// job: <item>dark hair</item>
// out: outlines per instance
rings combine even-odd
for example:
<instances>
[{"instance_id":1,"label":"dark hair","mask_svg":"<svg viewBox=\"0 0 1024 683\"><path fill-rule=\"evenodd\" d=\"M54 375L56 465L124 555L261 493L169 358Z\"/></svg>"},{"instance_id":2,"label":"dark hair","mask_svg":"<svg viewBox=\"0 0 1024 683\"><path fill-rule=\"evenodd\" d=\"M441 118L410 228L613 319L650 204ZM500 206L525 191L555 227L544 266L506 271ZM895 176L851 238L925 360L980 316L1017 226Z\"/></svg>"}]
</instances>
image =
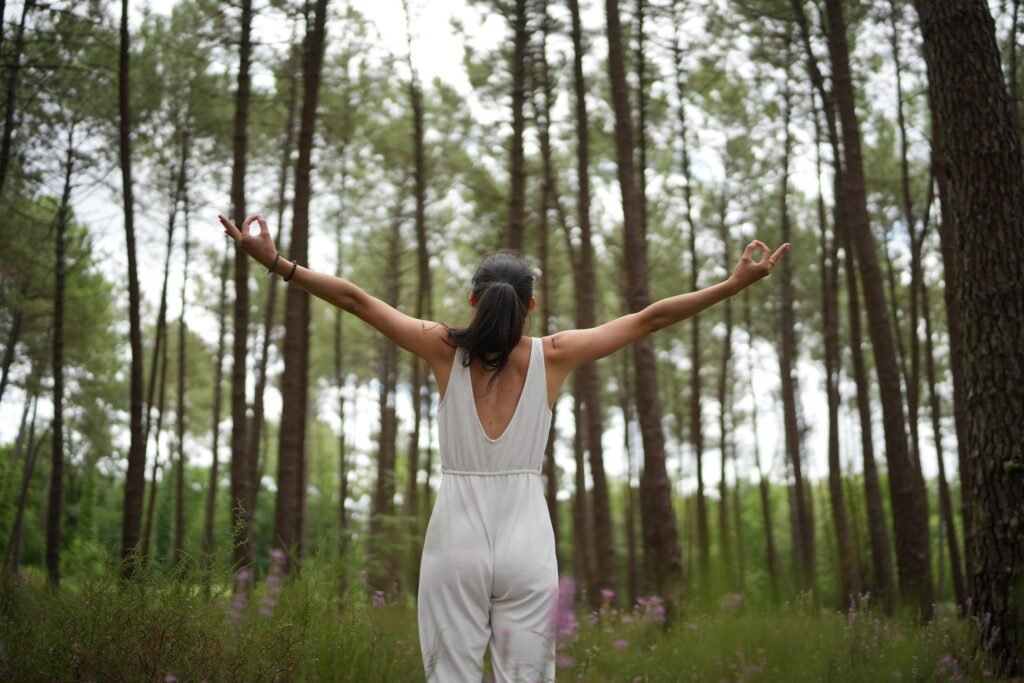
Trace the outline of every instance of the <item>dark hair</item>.
<instances>
[{"instance_id":1,"label":"dark hair","mask_svg":"<svg viewBox=\"0 0 1024 683\"><path fill-rule=\"evenodd\" d=\"M495 371L488 383L488 391L496 377L506 366L511 353L520 340L527 319L528 307L533 291L533 284L537 275L516 251L504 249L486 254L472 277L472 292L477 301L474 317L468 326L448 329L448 341L453 347L467 349L462 362L467 368L474 359L479 359L485 368Z\"/></svg>"}]
</instances>

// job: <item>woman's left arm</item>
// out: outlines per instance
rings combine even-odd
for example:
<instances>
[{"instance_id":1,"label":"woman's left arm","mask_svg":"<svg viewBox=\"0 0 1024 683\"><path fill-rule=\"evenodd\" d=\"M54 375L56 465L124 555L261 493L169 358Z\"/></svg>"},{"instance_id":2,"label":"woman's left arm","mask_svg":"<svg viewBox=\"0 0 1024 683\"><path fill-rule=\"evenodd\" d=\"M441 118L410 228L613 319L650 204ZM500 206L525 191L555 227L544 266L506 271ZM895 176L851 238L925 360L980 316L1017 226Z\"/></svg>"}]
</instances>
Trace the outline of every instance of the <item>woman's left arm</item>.
<instances>
[{"instance_id":1,"label":"woman's left arm","mask_svg":"<svg viewBox=\"0 0 1024 683\"><path fill-rule=\"evenodd\" d=\"M258 215L248 218L240 231L222 214L219 218L227 234L233 238L238 246L266 268L272 267L275 273L284 277L291 276L289 281L317 297L354 315L375 328L401 347L425 360L433 367L450 363L451 347L446 343L447 331L443 325L409 316L370 294L348 280L308 269L282 257L275 258L277 252L263 216ZM259 224L260 232L254 236L248 229L253 219Z\"/></svg>"}]
</instances>

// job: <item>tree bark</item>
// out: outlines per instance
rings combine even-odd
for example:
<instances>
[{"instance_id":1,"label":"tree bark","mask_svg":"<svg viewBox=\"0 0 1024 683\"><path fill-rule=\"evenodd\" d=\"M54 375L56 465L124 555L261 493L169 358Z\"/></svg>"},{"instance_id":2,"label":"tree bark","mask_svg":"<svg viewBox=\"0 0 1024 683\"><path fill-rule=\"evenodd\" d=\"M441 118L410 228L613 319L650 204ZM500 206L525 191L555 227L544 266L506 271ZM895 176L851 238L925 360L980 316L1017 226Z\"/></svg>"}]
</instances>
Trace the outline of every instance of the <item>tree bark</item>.
<instances>
[{"instance_id":1,"label":"tree bark","mask_svg":"<svg viewBox=\"0 0 1024 683\"><path fill-rule=\"evenodd\" d=\"M131 164L130 53L130 38L128 24L128 0L122 0L121 12L119 66L119 144L127 250L127 270L129 294L129 316L131 359L130 380L130 441L125 487L122 527L122 558L121 577L134 578L136 569L136 554L139 538L145 481L146 446L143 431L142 344L141 340L140 297L136 258Z\"/></svg>"},{"instance_id":2,"label":"tree bark","mask_svg":"<svg viewBox=\"0 0 1024 683\"><path fill-rule=\"evenodd\" d=\"M20 338L22 324L24 319L24 311L19 307L13 311L10 325L8 329L7 341L5 347L2 363L0 363L0 403L2 403L2 399L9 381L9 371L14 361L17 344Z\"/></svg>"},{"instance_id":3,"label":"tree bark","mask_svg":"<svg viewBox=\"0 0 1024 683\"><path fill-rule=\"evenodd\" d=\"M941 134L947 156L958 270L957 297L960 309L965 356L965 384L969 398L966 447L968 463L973 545L968 574L976 613L982 616L981 640L1004 662L1004 675L1024 674L1024 627L1021 620L1024 561L1024 536L1021 532L1020 500L1024 499L1024 450L1020 430L1024 415L1024 287L1024 249L1019 238L1024 231L1024 173L1018 124L1014 121L1002 78L992 16L983 0L945 0L929 3L917 1L923 49L940 114Z\"/></svg>"},{"instance_id":4,"label":"tree bark","mask_svg":"<svg viewBox=\"0 0 1024 683\"><path fill-rule=\"evenodd\" d=\"M572 17L573 67L573 84L577 140L576 151L577 179L577 218L580 229L580 242L576 272L576 324L578 328L590 328L596 326L596 300L597 286L594 262L593 233L590 212L591 195L589 172L589 117L586 99L586 85L583 73L582 62L584 48L578 0L570 0L569 4ZM600 380L597 363L592 362L579 367L575 371L579 378L579 395L583 403L585 439L592 483L592 507L594 564L596 593L590 597L594 600L600 600L600 589L614 589L617 583L612 524L607 478L605 472L602 438L604 427ZM551 100L551 85L545 75L545 99Z\"/></svg>"},{"instance_id":5,"label":"tree bark","mask_svg":"<svg viewBox=\"0 0 1024 683\"><path fill-rule=\"evenodd\" d=\"M74 163L74 125L68 131L62 196L55 223L56 230L55 249L54 311L52 347L53 399L53 414L51 466L46 529L46 564L48 584L55 587L60 583L60 563L64 449L63 420L64 398L64 312L66 281L66 267L65 256Z\"/></svg>"},{"instance_id":6,"label":"tree bark","mask_svg":"<svg viewBox=\"0 0 1024 683\"><path fill-rule=\"evenodd\" d=\"M795 493L791 499L795 507L793 517L793 538L798 584L802 590L813 590L816 584L814 558L814 532L805 494L806 486L804 481L800 431L797 413L797 393L794 372L797 350L793 304L792 268L790 263L783 259L780 283L780 306L779 327L781 343L779 356L786 453L793 471ZM788 207L788 188L792 138L789 128L791 113L791 97L788 72L783 90L783 111L784 143L780 198L781 242L790 241L790 217Z\"/></svg>"},{"instance_id":7,"label":"tree bark","mask_svg":"<svg viewBox=\"0 0 1024 683\"><path fill-rule=\"evenodd\" d=\"M214 377L213 401L212 438L211 450L212 460L208 485L204 518L203 545L203 554L206 572L204 572L204 594L209 598L210 586L208 574L213 565L214 546L213 527L219 478L219 448L223 379L223 366L225 353L226 319L226 300L222 295L218 305L218 338ZM221 261L220 282L221 292L226 289L232 243L226 242L225 252Z\"/></svg>"},{"instance_id":8,"label":"tree bark","mask_svg":"<svg viewBox=\"0 0 1024 683\"><path fill-rule=\"evenodd\" d=\"M720 469L718 515L719 536L724 574L729 590L736 590L737 583L729 527L729 496L726 470L731 399L729 392L733 326L732 299L728 298L723 302L723 314L725 326L725 334L721 347L721 360L717 396L719 407L719 435ZM719 235L722 242L723 267L728 274L734 265L730 252L730 239L729 230L726 220L728 208L727 190L724 183L728 182L729 170L727 165L719 205Z\"/></svg>"},{"instance_id":9,"label":"tree bark","mask_svg":"<svg viewBox=\"0 0 1024 683\"><path fill-rule=\"evenodd\" d=\"M893 343L893 329L886 311L884 291L867 210L859 126L850 69L845 20L841 0L826 0L830 54L832 58L836 100L842 131L846 165L844 171L848 224L867 306L869 333L874 351L879 391L883 410L883 420L901 593L913 604L917 604L922 619L930 619L933 608L926 493L921 471L916 465L908 448L897 359Z\"/></svg>"},{"instance_id":10,"label":"tree bark","mask_svg":"<svg viewBox=\"0 0 1024 683\"><path fill-rule=\"evenodd\" d=\"M512 19L513 47L512 76L512 134L510 154L510 171L511 187L506 241L509 248L519 251L523 250L525 227L524 223L525 203L525 170L523 140L525 124L524 110L525 104L526 51L528 38L527 25L527 0L515 0Z\"/></svg>"},{"instance_id":11,"label":"tree bark","mask_svg":"<svg viewBox=\"0 0 1024 683\"><path fill-rule=\"evenodd\" d=\"M666 467L662 415L652 339L648 336L633 343L637 390L637 403L644 450L644 468L641 480L641 517L647 554L658 594L665 597L670 609L679 601L683 592L683 573L675 519ZM618 0L606 0L605 5L609 50L608 61L615 121L616 154L624 217L624 254L626 261L628 303L632 312L640 311L650 303L647 276L646 237L644 233L641 196L636 180L633 156L635 152L621 33Z\"/></svg>"},{"instance_id":12,"label":"tree bark","mask_svg":"<svg viewBox=\"0 0 1024 683\"><path fill-rule=\"evenodd\" d=\"M24 51L24 35L27 18L35 5L35 0L25 0L22 8L22 12L15 38L13 60L7 80L3 135L0 145L0 198L2 198L12 151L13 133L16 126L17 94L22 55Z\"/></svg>"},{"instance_id":13,"label":"tree bark","mask_svg":"<svg viewBox=\"0 0 1024 683\"><path fill-rule=\"evenodd\" d=\"M237 569L246 566L253 562L252 534L251 527L254 512L249 507L253 477L250 465L250 453L247 447L246 359L248 354L249 295L248 287L249 257L242 249L237 249L234 256L233 359L231 378L231 413L232 421L231 444L231 515L233 559ZM248 125L250 90L251 28L253 13L251 0L241 0L239 62L235 100L231 194L232 211L235 224L241 227L246 218L246 203L245 188L248 140ZM247 591L249 585L236 582L235 590Z\"/></svg>"},{"instance_id":14,"label":"tree bark","mask_svg":"<svg viewBox=\"0 0 1024 683\"><path fill-rule=\"evenodd\" d=\"M185 393L186 375L186 320L190 249L189 201L187 186L183 194L184 220L185 220L183 246L184 257L181 294L181 309L178 328L178 356L177 399L177 458L175 503L175 536L173 548L172 565L179 568L183 558L185 538L185 473L186 459L184 442L186 422ZM190 133L185 130L182 141L183 177L187 177L187 165L190 143Z\"/></svg>"},{"instance_id":15,"label":"tree bark","mask_svg":"<svg viewBox=\"0 0 1024 683\"><path fill-rule=\"evenodd\" d=\"M701 367L700 316L695 315L690 318L691 334L690 355L691 369L691 380L689 406L690 414L690 436L695 455L697 480L696 501L696 530L698 562L701 583L706 585L710 578L710 536L703 473L703 442L701 397L702 389ZM681 164L684 181L684 194L687 224L689 229L690 289L697 292L699 281L699 272L696 249L697 229L693 216L691 174L688 141L688 129L684 100L684 75L682 67L682 51L680 39L679 1L673 3L674 30L673 55L678 103L679 134L682 150Z\"/></svg>"},{"instance_id":16,"label":"tree bark","mask_svg":"<svg viewBox=\"0 0 1024 683\"><path fill-rule=\"evenodd\" d=\"M304 465L309 357L309 325L310 321L309 294L298 287L290 287L287 292L285 317L284 372L282 383L283 407L280 426L277 504L275 518L274 546L284 549L291 556L285 567L289 572L294 561L302 556L302 510L305 496ZM303 98L301 110L295 185L294 223L291 242L293 261L302 264L308 263L308 233L312 150L324 47L327 0L316 0L313 24L307 27L303 65Z\"/></svg>"}]
</instances>

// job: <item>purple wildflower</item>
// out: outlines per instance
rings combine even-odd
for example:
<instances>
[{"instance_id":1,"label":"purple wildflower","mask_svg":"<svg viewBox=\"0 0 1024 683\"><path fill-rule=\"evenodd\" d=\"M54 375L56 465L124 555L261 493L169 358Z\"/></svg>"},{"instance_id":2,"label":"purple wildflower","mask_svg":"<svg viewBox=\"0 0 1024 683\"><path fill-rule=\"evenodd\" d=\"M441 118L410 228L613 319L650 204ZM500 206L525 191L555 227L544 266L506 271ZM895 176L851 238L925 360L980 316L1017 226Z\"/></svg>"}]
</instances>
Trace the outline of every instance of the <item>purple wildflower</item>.
<instances>
[{"instance_id":1,"label":"purple wildflower","mask_svg":"<svg viewBox=\"0 0 1024 683\"><path fill-rule=\"evenodd\" d=\"M374 592L373 603L375 607L383 607L385 604L385 600L383 591L378 590Z\"/></svg>"},{"instance_id":2,"label":"purple wildflower","mask_svg":"<svg viewBox=\"0 0 1024 683\"><path fill-rule=\"evenodd\" d=\"M609 601L614 598L615 594L613 590L605 588L602 588L600 591L603 600Z\"/></svg>"},{"instance_id":3,"label":"purple wildflower","mask_svg":"<svg viewBox=\"0 0 1024 683\"><path fill-rule=\"evenodd\" d=\"M613 648L617 650L623 650L627 648L629 644L627 640L623 639L618 639L613 642Z\"/></svg>"}]
</instances>

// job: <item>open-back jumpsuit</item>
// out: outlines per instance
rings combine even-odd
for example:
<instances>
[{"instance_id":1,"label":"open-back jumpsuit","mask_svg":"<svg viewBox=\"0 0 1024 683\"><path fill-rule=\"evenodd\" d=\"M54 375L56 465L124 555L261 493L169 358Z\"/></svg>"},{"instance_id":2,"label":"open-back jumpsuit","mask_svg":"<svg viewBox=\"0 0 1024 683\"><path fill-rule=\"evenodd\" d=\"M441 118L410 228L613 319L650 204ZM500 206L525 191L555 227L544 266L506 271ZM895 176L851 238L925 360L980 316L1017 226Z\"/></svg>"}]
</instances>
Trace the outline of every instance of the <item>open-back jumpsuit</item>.
<instances>
[{"instance_id":1,"label":"open-back jumpsuit","mask_svg":"<svg viewBox=\"0 0 1024 683\"><path fill-rule=\"evenodd\" d=\"M469 369L461 364L463 349L457 349L448 386L438 409L439 447L443 473L424 539L418 595L418 630L427 681L443 683L480 682L488 645L497 682L526 681L547 683L555 680L555 642L550 620L557 601L558 576L553 529L546 502L541 471L552 415L548 406L542 339L531 337L532 349L523 389L511 420L499 439L487 437L476 410Z\"/></svg>"}]
</instances>

